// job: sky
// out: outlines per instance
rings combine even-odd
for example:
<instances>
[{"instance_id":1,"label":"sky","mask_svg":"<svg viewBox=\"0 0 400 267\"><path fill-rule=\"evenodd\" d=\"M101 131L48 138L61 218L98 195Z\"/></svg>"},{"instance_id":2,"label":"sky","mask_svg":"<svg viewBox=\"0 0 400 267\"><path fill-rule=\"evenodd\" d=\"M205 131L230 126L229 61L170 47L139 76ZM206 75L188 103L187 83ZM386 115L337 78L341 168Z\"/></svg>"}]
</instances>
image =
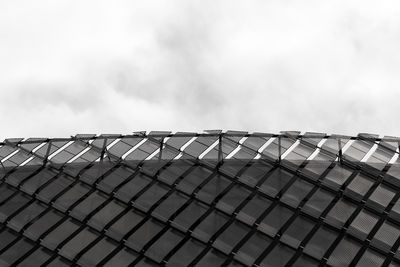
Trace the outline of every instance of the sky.
<instances>
[{"instance_id":1,"label":"sky","mask_svg":"<svg viewBox=\"0 0 400 267\"><path fill-rule=\"evenodd\" d=\"M62 0L12 1L0 0L0 139L15 137L64 137L81 133L129 133L143 130L200 131L211 129L254 131L276 133L282 130L296 130L355 135L360 132L400 136L400 125L397 121L400 95L400 3L396 1L293 1L287 0L233 1L184 0L146 1L86 1Z\"/></svg>"}]
</instances>

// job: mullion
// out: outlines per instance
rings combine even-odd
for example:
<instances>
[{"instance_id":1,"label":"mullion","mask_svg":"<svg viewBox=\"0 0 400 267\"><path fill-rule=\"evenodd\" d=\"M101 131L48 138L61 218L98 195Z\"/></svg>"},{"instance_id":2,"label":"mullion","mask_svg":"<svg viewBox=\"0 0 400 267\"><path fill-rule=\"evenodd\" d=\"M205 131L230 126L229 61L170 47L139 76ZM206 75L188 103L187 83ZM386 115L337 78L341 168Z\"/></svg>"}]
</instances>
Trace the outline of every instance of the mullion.
<instances>
[{"instance_id":1,"label":"mullion","mask_svg":"<svg viewBox=\"0 0 400 267\"><path fill-rule=\"evenodd\" d=\"M13 213L9 215L3 223L6 224L14 217L20 212L26 208L34 202L35 202L35 198L32 198L32 199L28 201L28 202L18 209L13 212Z\"/></svg>"},{"instance_id":2,"label":"mullion","mask_svg":"<svg viewBox=\"0 0 400 267\"><path fill-rule=\"evenodd\" d=\"M107 229L117 221L128 212L132 209L132 206L135 210L138 208L136 208L129 204L131 204L130 202L124 211L123 211L117 216L104 226L104 229ZM194 167L195 169L195 165L192 166L192 167L185 171L186 172L180 176L177 180L183 179L184 175L185 174L187 174L191 172ZM115 195L110 195L110 198L119 201L122 201L115 197ZM151 209L152 210L154 209L152 208L146 213L151 213ZM158 201L162 201L165 199L163 198L162 198ZM170 187L172 187L171 186L165 183L163 183ZM162 183L162 181L158 180L157 181L161 183ZM97 190L101 191L103 190L101 190L97 188ZM169 192L171 191L170 189ZM109 195L108 193L107 195ZM155 206L154 204L153 206Z\"/></svg>"},{"instance_id":3,"label":"mullion","mask_svg":"<svg viewBox=\"0 0 400 267\"><path fill-rule=\"evenodd\" d=\"M318 230L319 228L323 226L327 226L331 227L330 225L325 223L324 221L325 217L341 198L341 195L337 194L333 200L329 204L317 219L317 222L307 235L304 237L296 251L296 252L289 262L286 264L290 265L294 264L295 261L300 257L303 252L303 250L307 244ZM311 217L307 217L310 218L315 219L312 215ZM309 256L313 258L312 256L307 254ZM303 216L306 214L302 214ZM318 260L320 259L315 259Z\"/></svg>"},{"instance_id":4,"label":"mullion","mask_svg":"<svg viewBox=\"0 0 400 267\"><path fill-rule=\"evenodd\" d=\"M33 252L42 247L40 244L35 244L31 249L19 258L16 261L12 263L12 266L16 266L24 260L33 253ZM58 254L53 251L49 250L52 254L56 254L56 255Z\"/></svg>"},{"instance_id":5,"label":"mullion","mask_svg":"<svg viewBox=\"0 0 400 267\"><path fill-rule=\"evenodd\" d=\"M212 211L217 210L215 206L217 202L239 182L230 178L232 177L227 177L231 179L231 184L229 185L217 196L215 198L211 204L204 203L209 209L193 223L186 232L184 240L183 240L175 246L175 252L188 240L191 238L198 239L190 235L192 232ZM234 217L228 215L230 218L210 239L206 244L207 247L199 255L197 258L208 251L212 244L214 239L228 227L234 221ZM192 194L189 195L190 199L195 199L200 202L204 202L199 199L194 198L199 190L212 179L214 178L215 174L214 172L194 190ZM241 209L251 199L249 195L235 210L234 215L236 211ZM165 261L174 254L170 251L164 258L163 261ZM218 164L215 169L219 172L218 169ZM172 215L178 215L176 214L179 210ZM254 192L257 188L253 188ZM197 260L195 259L191 264ZM269 176L265 175L265 180L267 176ZM261 179L260 183L264 179ZM182 193L188 194L182 191ZM172 221L169 219L169 223ZM242 169L246 168L244 166ZM203 243L205 242L200 240ZM267 173L270 174L270 172Z\"/></svg>"},{"instance_id":6,"label":"mullion","mask_svg":"<svg viewBox=\"0 0 400 267\"><path fill-rule=\"evenodd\" d=\"M20 240L25 238L36 244L33 248L36 250L37 249L40 247L45 249L47 250L49 250L39 243L41 242L41 238L39 238L35 241L30 239L30 238L23 236L22 232L17 232L11 229L5 225L4 224L0 230L1 233L1 230L9 229L13 232L15 232L18 237L8 245L0 251L0 254L7 250ZM49 260L58 256L62 257L62 258L66 259L66 258L60 255L58 255L56 251L50 250L49 251L54 254L49 259ZM58 227L59 223L58 223L53 226L55 226L54 228ZM59 222L64 221L64 219L63 219ZM29 255L25 255L28 256L31 254L29 252Z\"/></svg>"},{"instance_id":7,"label":"mullion","mask_svg":"<svg viewBox=\"0 0 400 267\"><path fill-rule=\"evenodd\" d=\"M374 236L386 220L389 214L389 212L396 202L400 197L400 191L397 191L395 196L379 217L380 218L378 221L371 230L366 239L367 242L364 243L362 248L359 251L351 263L355 264L358 262L367 248L370 247L370 242ZM374 189L373 187L374 191L379 184L379 183L378 183Z\"/></svg>"},{"instance_id":8,"label":"mullion","mask_svg":"<svg viewBox=\"0 0 400 267\"><path fill-rule=\"evenodd\" d=\"M84 254L93 247L101 240L104 238L104 234L103 236L101 232L98 237L91 242L84 248L78 253L76 255L72 261L72 262L76 263L82 256Z\"/></svg>"},{"instance_id":9,"label":"mullion","mask_svg":"<svg viewBox=\"0 0 400 267\"><path fill-rule=\"evenodd\" d=\"M18 189L28 180L33 177L33 176L37 174L45 168L46 167L42 166L40 168L36 170L32 173L19 182L18 187ZM8 184L9 184L6 180L5 182ZM18 167L23 168L23 167L18 166Z\"/></svg>"},{"instance_id":10,"label":"mullion","mask_svg":"<svg viewBox=\"0 0 400 267\"><path fill-rule=\"evenodd\" d=\"M163 234L167 232L170 228L168 224L164 225L163 229L147 242L139 252L139 257L138 257L129 265L131 266L135 266L139 261L143 259L143 257L150 258L150 257L145 256L145 252L160 238Z\"/></svg>"},{"instance_id":11,"label":"mullion","mask_svg":"<svg viewBox=\"0 0 400 267\"><path fill-rule=\"evenodd\" d=\"M355 218L361 212L365 205L365 200L369 198L376 188L380 183L380 181L376 180L373 186L370 187L368 191L364 196L362 199L361 203L357 204L357 208L354 212L350 217L342 228L341 232L336 239L331 245L325 254L323 260L327 261L334 250L342 239L346 236L348 227ZM356 177L354 176L352 180ZM350 233L348 235L352 236ZM324 261L321 261L321 265L322 263ZM348 182L349 178L346 182ZM376 225L375 223L375 227L376 229ZM379 228L375 230L377 231Z\"/></svg>"},{"instance_id":12,"label":"mullion","mask_svg":"<svg viewBox=\"0 0 400 267\"><path fill-rule=\"evenodd\" d=\"M165 226L153 239L148 242L145 246L140 253L141 257L139 257L132 263L134 264L138 263L143 257L145 251L143 251L146 247L146 249L156 241L155 237L159 237L166 232L170 228L172 220L192 202L195 200L195 196L198 191L210 180L214 178L216 174L214 173L210 174L209 177L204 180L200 185L196 187L192 194L185 194L189 195L189 199L176 211L169 217L167 223L164 222ZM183 232L185 236L183 239L190 238L191 233L194 228L202 221L201 219L205 214L209 215L208 211L213 208L208 205L209 209L195 222L194 222L187 232ZM173 186L169 192L171 195L175 191L177 191L176 185L178 184L180 180L184 179L185 176L191 172L191 170L187 170L185 175L181 175L180 179L178 178L179 181L176 181ZM131 232L125 235L129 236L139 227L135 227L136 229L132 229ZM156 217L151 216L151 212L149 209L148 215L151 219ZM174 247L177 248L182 243L183 246L182 240ZM144 224L145 219L143 219L140 225ZM159 199L160 205L164 199ZM194 164L191 169L197 167ZM156 208L152 206L153 210ZM153 206L158 206L157 204ZM233 184L235 183L230 183Z\"/></svg>"},{"instance_id":13,"label":"mullion","mask_svg":"<svg viewBox=\"0 0 400 267\"><path fill-rule=\"evenodd\" d=\"M193 165L180 176L175 182L172 188L168 191L169 192L158 201L160 205L168 196L169 196L176 190L176 186L179 182L181 180L197 166ZM164 229L169 229L170 224L171 220L175 217L191 203L193 199L189 198L187 202L182 205L175 213L171 215L165 227L161 232L164 233ZM115 218L107 224L103 229L106 229L113 224L120 218L124 215L131 210L132 207L128 206L126 210L122 212L119 216ZM103 264L110 260L113 255L117 254L120 250L125 247L122 242L121 245L116 248L112 253L99 264ZM153 206L158 206L157 203L152 206L152 208L147 212L146 216L137 226L140 224L140 226L144 224L148 219L146 218L148 217L155 219L159 219L149 215L153 209L157 208ZM140 257L137 257L141 259L137 259L131 264L135 264L144 257L148 258L144 254L139 252ZM135 227L130 232L132 231L132 233L127 232L126 236L129 236L140 227ZM211 178L214 175L210 175ZM141 173L145 175L147 174ZM161 222L165 224L165 222ZM132 208L136 209L135 207Z\"/></svg>"},{"instance_id":14,"label":"mullion","mask_svg":"<svg viewBox=\"0 0 400 267\"><path fill-rule=\"evenodd\" d=\"M283 232L287 230L288 228L301 213L300 212L302 208L304 205L313 194L318 190L318 186L314 186L312 190L305 196L299 204L294 213L281 227L278 231L273 238L273 242L264 250L257 259L256 259L254 264L258 264L271 252L274 247L280 243L280 239ZM292 257L296 256L294 254Z\"/></svg>"},{"instance_id":15,"label":"mullion","mask_svg":"<svg viewBox=\"0 0 400 267\"><path fill-rule=\"evenodd\" d=\"M16 239L11 242L6 246L2 249L0 249L0 255L2 254L10 248L19 241L25 237L22 236L17 237ZM4 228L9 228L5 226L4 226Z\"/></svg>"},{"instance_id":16,"label":"mullion","mask_svg":"<svg viewBox=\"0 0 400 267\"><path fill-rule=\"evenodd\" d=\"M244 204L237 206L241 208L237 209L237 210L241 210L257 193L257 186L255 186L252 190L251 194L244 200ZM264 176L265 177L261 178L257 185L259 185L265 182L265 181L269 176L275 168L273 168L267 172ZM175 252L182 246L183 246L186 241L186 238L183 243L183 241L175 247L176 251L173 252ZM175 253L170 253L165 256L163 260L164 261L168 261L168 259ZM198 255L203 255L208 252L211 247L211 245L208 249L208 247L201 253ZM226 226L222 226L221 229L226 230L226 228L230 226L231 224L230 222L230 224ZM241 171L243 171L247 167L249 166L244 166ZM213 204L215 205L218 201L213 200ZM235 217L231 215L231 219L233 219L236 221ZM189 236L186 236L188 241L190 239L190 235L188 235ZM268 209L271 210L271 208ZM235 214L235 212L232 213ZM231 250L234 251L234 250L235 249Z\"/></svg>"},{"instance_id":17,"label":"mullion","mask_svg":"<svg viewBox=\"0 0 400 267\"><path fill-rule=\"evenodd\" d=\"M263 212L250 228L250 230L242 239L232 250L229 256L225 262L227 263L233 260L231 257L233 252L235 252L235 248L241 243L241 241L251 237L252 233L256 230L260 221L264 218L277 206L279 202L278 197L279 193L284 192L289 186L285 186L272 201L273 201L266 211ZM211 237L208 243L206 248L194 259L190 265L194 265L199 262L204 255L212 248L212 244L215 238L224 231L235 221L236 221L236 217L231 215L229 220ZM262 184L267 180L276 168L273 168L261 179L254 188L251 188L251 192L249 196L244 200L238 206L233 213L234 216L237 212L243 208L253 197L257 195L259 187ZM294 175L288 183L294 182L295 178Z\"/></svg>"},{"instance_id":18,"label":"mullion","mask_svg":"<svg viewBox=\"0 0 400 267\"><path fill-rule=\"evenodd\" d=\"M311 220L315 221L317 219L312 216L300 210L311 196L320 188L322 188L320 181L329 171L328 168L315 182L313 189L307 194L299 204L297 208L293 208L285 203L279 201L277 196L276 199L264 213L260 215L253 225L251 230L248 235L243 238L231 252L236 252L256 231L259 224L272 210L274 208L278 205L278 203L292 210L294 209L295 213L288 221L289 225L301 214L313 219ZM336 202L332 201L328 206L322 213L318 219L317 224L322 224L323 218L329 211ZM314 227L314 234L318 229L318 227ZM309 232L308 238L311 239L312 235L311 236ZM337 195L337 201L341 198ZM260 181L260 184L264 183L264 181ZM287 182L293 184L294 181ZM233 255L231 255L230 259L233 259ZM226 262L227 265L229 263L229 259ZM282 191L286 191L283 188ZM301 247L299 246L298 250ZM303 163L303 165L307 163ZM277 232L281 231L281 229Z\"/></svg>"},{"instance_id":19,"label":"mullion","mask_svg":"<svg viewBox=\"0 0 400 267\"><path fill-rule=\"evenodd\" d=\"M387 254L385 262L384 261L383 266L385 266L389 265L389 263L393 260L399 261L395 259L394 256L399 248L400 246L400 237L399 237L392 247L388 254Z\"/></svg>"},{"instance_id":20,"label":"mullion","mask_svg":"<svg viewBox=\"0 0 400 267\"><path fill-rule=\"evenodd\" d=\"M189 195L185 193L186 192L180 192L186 195ZM177 230L184 233L182 230L178 229ZM198 225L193 225L192 228L193 228ZM158 221L161 221L156 218L155 219ZM203 201L199 200L197 201L201 202ZM154 205L153 207L154 209L156 205ZM205 243L203 242L200 240L201 243ZM208 206L206 203L202 203L205 204ZM40 200L39 200L39 201L43 202ZM97 232L96 229L95 231ZM101 191L100 189L99 191ZM223 213L225 213L224 211Z\"/></svg>"}]
</instances>

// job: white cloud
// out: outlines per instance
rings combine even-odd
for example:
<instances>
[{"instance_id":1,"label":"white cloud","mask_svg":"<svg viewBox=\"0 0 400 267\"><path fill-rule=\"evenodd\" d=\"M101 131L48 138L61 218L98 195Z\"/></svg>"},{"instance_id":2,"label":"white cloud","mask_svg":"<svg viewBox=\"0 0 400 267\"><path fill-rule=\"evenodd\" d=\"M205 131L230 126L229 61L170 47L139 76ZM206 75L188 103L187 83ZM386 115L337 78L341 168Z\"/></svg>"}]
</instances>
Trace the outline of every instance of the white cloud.
<instances>
[{"instance_id":1,"label":"white cloud","mask_svg":"<svg viewBox=\"0 0 400 267\"><path fill-rule=\"evenodd\" d=\"M1 95L0 138L20 136L66 136L77 133L128 132L139 130L174 130L197 131L214 128L272 132L283 130L298 130L356 134L360 132L400 135L395 118L400 91L400 55L397 51L400 44L400 5L395 1L383 2L377 1L308 1L307 4L294 1L111 1L0 1L0 89Z\"/></svg>"}]
</instances>

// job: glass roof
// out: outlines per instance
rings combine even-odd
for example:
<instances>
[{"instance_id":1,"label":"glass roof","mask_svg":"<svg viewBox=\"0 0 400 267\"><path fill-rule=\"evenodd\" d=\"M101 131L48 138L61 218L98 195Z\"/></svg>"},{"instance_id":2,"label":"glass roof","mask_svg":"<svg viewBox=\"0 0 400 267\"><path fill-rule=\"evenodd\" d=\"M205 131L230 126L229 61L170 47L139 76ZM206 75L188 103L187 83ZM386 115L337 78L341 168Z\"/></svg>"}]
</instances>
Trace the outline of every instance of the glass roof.
<instances>
[{"instance_id":1,"label":"glass roof","mask_svg":"<svg viewBox=\"0 0 400 267\"><path fill-rule=\"evenodd\" d=\"M79 135L68 138L56 138L8 139L0 144L0 265L69 265L88 266L169 265L218 266L222 264L245 266L273 266L353 265L362 264L400 266L400 171L398 159L399 138L364 134L354 137L316 133L284 132L277 134L237 132L207 131L203 133L138 132L131 135Z\"/></svg>"}]
</instances>

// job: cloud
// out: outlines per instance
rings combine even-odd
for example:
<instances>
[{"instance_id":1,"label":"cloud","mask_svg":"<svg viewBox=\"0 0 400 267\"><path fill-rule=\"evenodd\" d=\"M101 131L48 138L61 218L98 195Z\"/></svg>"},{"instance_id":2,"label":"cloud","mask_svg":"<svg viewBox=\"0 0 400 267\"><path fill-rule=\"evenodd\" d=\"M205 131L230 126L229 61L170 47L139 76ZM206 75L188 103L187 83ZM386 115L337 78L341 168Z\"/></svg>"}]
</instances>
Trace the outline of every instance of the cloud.
<instances>
[{"instance_id":1,"label":"cloud","mask_svg":"<svg viewBox=\"0 0 400 267\"><path fill-rule=\"evenodd\" d=\"M0 89L2 96L0 123L1 129L0 137L29 136L66 136L80 132L129 132L139 130L174 130L197 131L214 128L274 132L282 130L298 130L355 134L362 132L398 135L399 128L393 118L398 111L400 56L397 52L400 42L400 5L395 1L385 4L379 2L343 1L335 2L311 1L306 4L292 1L156 1L147 2L115 1L80 1L40 2L16 1L11 3L0 2Z\"/></svg>"}]
</instances>

